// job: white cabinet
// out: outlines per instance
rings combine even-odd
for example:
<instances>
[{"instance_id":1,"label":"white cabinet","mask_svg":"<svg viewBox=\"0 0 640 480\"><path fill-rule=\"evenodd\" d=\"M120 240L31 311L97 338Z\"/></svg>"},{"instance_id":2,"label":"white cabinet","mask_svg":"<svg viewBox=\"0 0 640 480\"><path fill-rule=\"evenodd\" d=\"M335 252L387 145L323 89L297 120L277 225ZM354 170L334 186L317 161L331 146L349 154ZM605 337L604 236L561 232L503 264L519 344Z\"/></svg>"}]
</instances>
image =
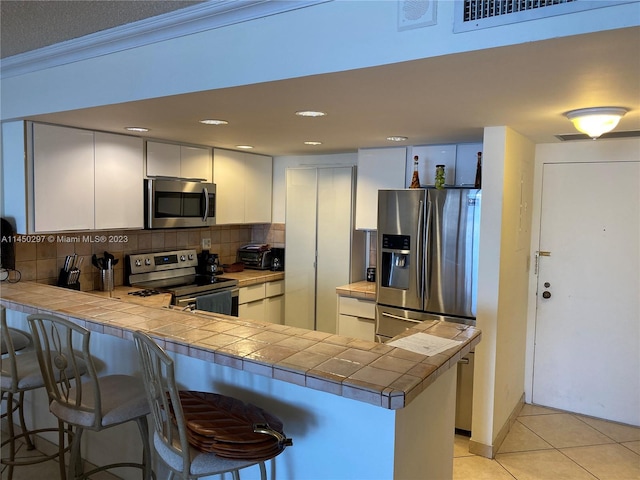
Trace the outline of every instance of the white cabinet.
<instances>
[{"instance_id":1,"label":"white cabinet","mask_svg":"<svg viewBox=\"0 0 640 480\"><path fill-rule=\"evenodd\" d=\"M379 189L398 189L405 188L405 176L407 160L406 147L394 147L391 148L359 149L358 157L355 227L360 230L377 230L377 195Z\"/></svg>"},{"instance_id":2,"label":"white cabinet","mask_svg":"<svg viewBox=\"0 0 640 480\"><path fill-rule=\"evenodd\" d=\"M218 149L214 149L213 178L216 185L216 221L217 225L224 224L271 223L272 189L272 158L268 156Z\"/></svg>"},{"instance_id":3,"label":"white cabinet","mask_svg":"<svg viewBox=\"0 0 640 480\"><path fill-rule=\"evenodd\" d=\"M477 164L477 153L483 151L483 143L470 143L468 144L458 144L456 154L456 164L455 185L462 186L473 187L475 183L476 170Z\"/></svg>"},{"instance_id":4,"label":"white cabinet","mask_svg":"<svg viewBox=\"0 0 640 480\"><path fill-rule=\"evenodd\" d=\"M96 132L95 137L95 229L140 229L144 227L143 153L143 140L136 137Z\"/></svg>"},{"instance_id":5,"label":"white cabinet","mask_svg":"<svg viewBox=\"0 0 640 480\"><path fill-rule=\"evenodd\" d=\"M142 139L133 137L37 123L32 125L31 150L33 189L29 223L29 232L43 232L143 227L143 156Z\"/></svg>"},{"instance_id":6,"label":"white cabinet","mask_svg":"<svg viewBox=\"0 0 640 480\"><path fill-rule=\"evenodd\" d=\"M170 177L209 182L212 182L212 169L211 152L209 148L150 141L146 141L146 175L149 177Z\"/></svg>"},{"instance_id":7,"label":"white cabinet","mask_svg":"<svg viewBox=\"0 0 640 480\"><path fill-rule=\"evenodd\" d=\"M445 186L454 186L456 179L456 155L457 147L454 143L450 145L439 145L417 146L410 147L407 157L407 173L405 183L406 187L409 187L413 173L413 158L417 155L419 160L418 169L421 186L435 186L435 171L436 165L445 165Z\"/></svg>"},{"instance_id":8,"label":"white cabinet","mask_svg":"<svg viewBox=\"0 0 640 480\"><path fill-rule=\"evenodd\" d=\"M336 311L335 288L350 282L352 249L359 246L354 240L352 212L353 198L353 167L329 167L325 168L288 168L286 176L287 187L285 235L286 241L285 262L287 271L285 281L286 300L285 305L285 324L293 326L332 333L336 332ZM359 254L363 252L353 252L354 258Z\"/></svg>"},{"instance_id":9,"label":"white cabinet","mask_svg":"<svg viewBox=\"0 0 640 480\"><path fill-rule=\"evenodd\" d=\"M33 124L33 173L33 209L30 221L31 232L42 232L72 230L86 230L94 228L94 135L92 131L40 124Z\"/></svg>"},{"instance_id":10,"label":"white cabinet","mask_svg":"<svg viewBox=\"0 0 640 480\"><path fill-rule=\"evenodd\" d=\"M370 341L375 341L375 302L351 297L338 296L338 334Z\"/></svg>"},{"instance_id":11,"label":"white cabinet","mask_svg":"<svg viewBox=\"0 0 640 480\"><path fill-rule=\"evenodd\" d=\"M283 323L284 287L284 280L277 280L239 288L239 317L248 319L266 321L281 324Z\"/></svg>"}]
</instances>

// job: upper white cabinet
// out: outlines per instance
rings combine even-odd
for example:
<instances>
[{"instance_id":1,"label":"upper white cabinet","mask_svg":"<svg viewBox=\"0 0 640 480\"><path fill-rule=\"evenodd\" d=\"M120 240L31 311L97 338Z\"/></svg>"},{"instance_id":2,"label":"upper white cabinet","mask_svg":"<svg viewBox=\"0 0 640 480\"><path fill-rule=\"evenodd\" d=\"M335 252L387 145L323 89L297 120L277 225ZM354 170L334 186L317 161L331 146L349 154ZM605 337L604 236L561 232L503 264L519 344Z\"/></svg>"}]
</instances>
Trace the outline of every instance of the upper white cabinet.
<instances>
[{"instance_id":1,"label":"upper white cabinet","mask_svg":"<svg viewBox=\"0 0 640 480\"><path fill-rule=\"evenodd\" d=\"M405 187L405 177L407 157L406 148L402 147L388 148L360 149L358 153L356 202L356 229L363 230L377 230L377 198L379 189L400 189Z\"/></svg>"},{"instance_id":2,"label":"upper white cabinet","mask_svg":"<svg viewBox=\"0 0 640 480\"><path fill-rule=\"evenodd\" d=\"M213 172L213 179L216 186L216 224L271 223L272 191L272 158L268 156L218 149L214 149Z\"/></svg>"},{"instance_id":3,"label":"upper white cabinet","mask_svg":"<svg viewBox=\"0 0 640 480\"><path fill-rule=\"evenodd\" d=\"M143 142L139 138L43 124L32 124L30 159L32 163L33 192L27 199L33 205L29 209L29 233L44 232L143 227Z\"/></svg>"},{"instance_id":4,"label":"upper white cabinet","mask_svg":"<svg viewBox=\"0 0 640 480\"><path fill-rule=\"evenodd\" d=\"M95 229L109 229L120 228L124 229L143 228L144 224L143 153L143 141L139 138L128 136L96 132L95 137Z\"/></svg>"},{"instance_id":5,"label":"upper white cabinet","mask_svg":"<svg viewBox=\"0 0 640 480\"><path fill-rule=\"evenodd\" d=\"M212 181L212 169L211 152L209 148L150 141L146 141L146 173L148 177L168 177L188 179L210 182Z\"/></svg>"},{"instance_id":6,"label":"upper white cabinet","mask_svg":"<svg viewBox=\"0 0 640 480\"><path fill-rule=\"evenodd\" d=\"M72 230L84 230L94 228L94 132L85 130L33 123L33 147L32 151L33 165L33 206L29 229L33 232L42 232Z\"/></svg>"}]
</instances>

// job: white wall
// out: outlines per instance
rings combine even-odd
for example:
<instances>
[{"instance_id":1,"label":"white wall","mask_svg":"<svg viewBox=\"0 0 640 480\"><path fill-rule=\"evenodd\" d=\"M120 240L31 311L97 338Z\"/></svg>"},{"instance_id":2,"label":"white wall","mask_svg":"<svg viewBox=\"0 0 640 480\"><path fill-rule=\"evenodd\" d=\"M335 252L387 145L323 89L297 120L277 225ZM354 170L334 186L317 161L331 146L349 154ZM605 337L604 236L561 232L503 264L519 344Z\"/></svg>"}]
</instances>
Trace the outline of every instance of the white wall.
<instances>
[{"instance_id":1,"label":"white wall","mask_svg":"<svg viewBox=\"0 0 640 480\"><path fill-rule=\"evenodd\" d=\"M6 120L33 115L234 86L368 67L598 31L637 25L637 10L633 4L622 5L457 34L452 31L455 1L437 2L437 24L426 27L398 31L398 1L334 1L216 29L212 19L212 30L180 36L173 39L136 47L134 42L128 49L111 53L107 44L99 56L8 78L3 71L1 90L1 117Z\"/></svg>"},{"instance_id":2,"label":"white wall","mask_svg":"<svg viewBox=\"0 0 640 480\"><path fill-rule=\"evenodd\" d=\"M530 233L534 153L534 144L518 133L506 127L485 128L483 164L483 192L478 289L477 325L482 331L482 341L476 348L475 365L472 442L492 447L524 392L525 356L524 350L526 330Z\"/></svg>"}]
</instances>

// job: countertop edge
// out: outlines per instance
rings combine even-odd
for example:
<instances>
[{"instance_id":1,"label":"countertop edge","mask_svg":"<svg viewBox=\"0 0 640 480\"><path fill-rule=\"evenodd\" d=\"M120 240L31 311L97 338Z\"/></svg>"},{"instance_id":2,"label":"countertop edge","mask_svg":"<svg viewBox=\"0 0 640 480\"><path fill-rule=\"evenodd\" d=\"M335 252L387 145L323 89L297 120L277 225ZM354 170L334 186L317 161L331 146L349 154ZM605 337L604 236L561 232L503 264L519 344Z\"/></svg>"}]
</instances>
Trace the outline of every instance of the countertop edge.
<instances>
[{"instance_id":1,"label":"countertop edge","mask_svg":"<svg viewBox=\"0 0 640 480\"><path fill-rule=\"evenodd\" d=\"M22 282L4 287L0 291L0 303L8 309L27 313L51 313L70 319L92 331L131 340L133 331L142 330L154 337L167 350L204 360L371 404L383 408L394 410L405 407L444 372L456 366L461 357L470 351L480 342L481 332L475 328L440 322L426 322L405 332L402 336L422 331L439 336L462 341L461 345L440 354L429 357L386 345L320 332L216 314L202 315L128 303L124 301L32 282ZM341 376L334 373L323 371L323 364L307 368L294 365L282 360L265 360L257 351L244 354L238 346L258 339L239 339L234 348L219 348L202 342L181 337L171 328L182 327L190 334L214 333L191 326L200 323L205 319L210 322L221 322L220 326L254 331L264 335L275 334L312 343L319 350L338 350L375 357L375 361L363 366L362 370L386 364L388 369L380 367L394 379L384 385L368 383L358 374ZM414 365L410 369L399 373L392 370L399 364ZM149 329L153 319L166 326ZM272 347L282 347L278 345L265 345L265 349Z\"/></svg>"}]
</instances>

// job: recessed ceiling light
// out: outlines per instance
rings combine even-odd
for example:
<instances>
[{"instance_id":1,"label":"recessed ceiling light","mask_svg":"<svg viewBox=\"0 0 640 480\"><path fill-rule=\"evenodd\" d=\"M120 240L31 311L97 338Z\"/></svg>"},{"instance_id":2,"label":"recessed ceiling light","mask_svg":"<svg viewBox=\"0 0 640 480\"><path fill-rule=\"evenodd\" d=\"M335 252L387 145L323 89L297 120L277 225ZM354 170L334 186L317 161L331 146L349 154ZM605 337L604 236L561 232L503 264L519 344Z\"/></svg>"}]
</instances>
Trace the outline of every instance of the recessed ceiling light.
<instances>
[{"instance_id":1,"label":"recessed ceiling light","mask_svg":"<svg viewBox=\"0 0 640 480\"><path fill-rule=\"evenodd\" d=\"M228 121L217 119L204 119L199 121L200 123L210 125L227 125Z\"/></svg>"},{"instance_id":2,"label":"recessed ceiling light","mask_svg":"<svg viewBox=\"0 0 640 480\"><path fill-rule=\"evenodd\" d=\"M253 149L254 147L250 145L236 145L236 148L243 149Z\"/></svg>"},{"instance_id":3,"label":"recessed ceiling light","mask_svg":"<svg viewBox=\"0 0 640 480\"><path fill-rule=\"evenodd\" d=\"M150 129L142 127L126 127L125 129L129 131L142 132L146 132L150 130Z\"/></svg>"},{"instance_id":4,"label":"recessed ceiling light","mask_svg":"<svg viewBox=\"0 0 640 480\"><path fill-rule=\"evenodd\" d=\"M306 110L308 111L297 111L295 114L299 116L306 117L319 117L324 116L327 114L325 113L326 112Z\"/></svg>"},{"instance_id":5,"label":"recessed ceiling light","mask_svg":"<svg viewBox=\"0 0 640 480\"><path fill-rule=\"evenodd\" d=\"M408 137L402 136L390 136L386 138L389 141L399 142L408 140Z\"/></svg>"},{"instance_id":6,"label":"recessed ceiling light","mask_svg":"<svg viewBox=\"0 0 640 480\"><path fill-rule=\"evenodd\" d=\"M316 141L305 141L304 144L307 145L314 145L312 146L322 145L322 142Z\"/></svg>"}]
</instances>

